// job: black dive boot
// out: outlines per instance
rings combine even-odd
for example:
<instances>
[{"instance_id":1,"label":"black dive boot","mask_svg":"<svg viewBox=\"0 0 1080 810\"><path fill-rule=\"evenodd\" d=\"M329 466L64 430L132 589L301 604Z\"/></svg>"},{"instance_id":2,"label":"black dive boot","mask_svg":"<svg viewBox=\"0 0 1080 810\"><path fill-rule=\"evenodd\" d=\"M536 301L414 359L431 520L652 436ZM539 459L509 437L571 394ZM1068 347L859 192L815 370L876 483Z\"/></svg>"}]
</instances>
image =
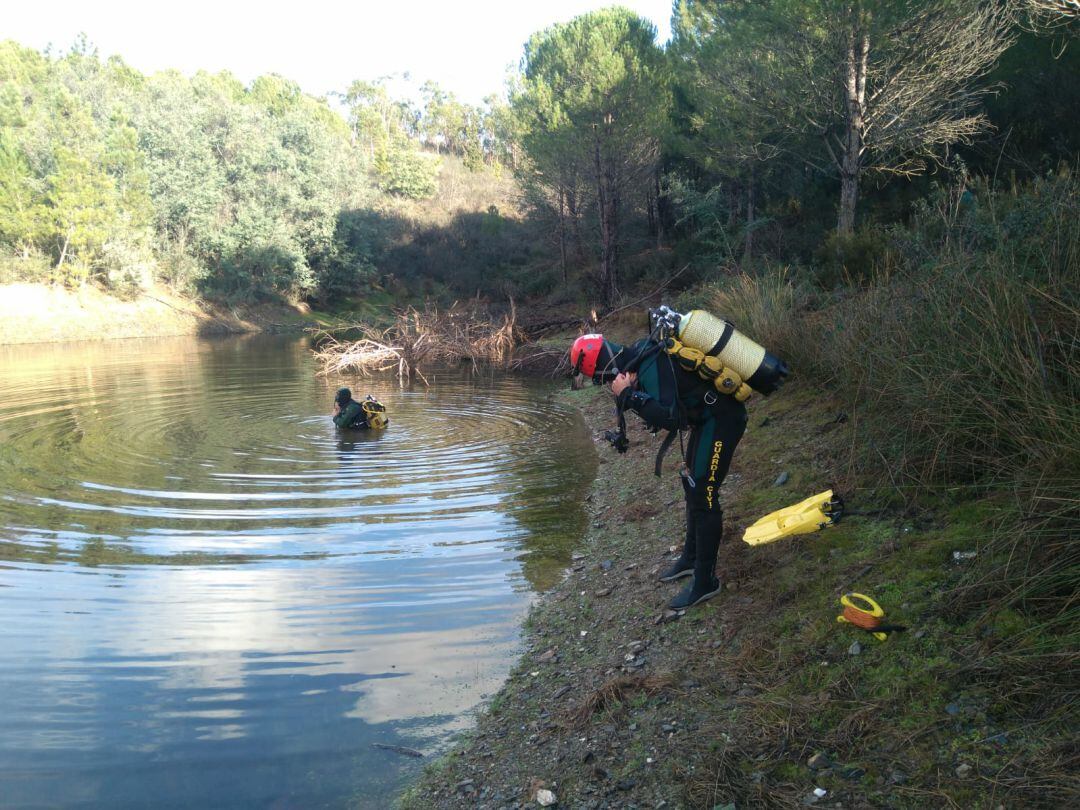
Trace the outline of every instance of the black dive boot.
<instances>
[{"instance_id":1,"label":"black dive boot","mask_svg":"<svg viewBox=\"0 0 1080 810\"><path fill-rule=\"evenodd\" d=\"M670 582L693 574L696 544L695 523L694 514L687 504L686 511L686 533L683 549L678 559L660 573L659 578L660 582Z\"/></svg>"},{"instance_id":2,"label":"black dive boot","mask_svg":"<svg viewBox=\"0 0 1080 810\"><path fill-rule=\"evenodd\" d=\"M721 583L715 575L715 562L722 534L722 512L716 509L716 513L700 514L695 522L696 554L693 572L693 579L669 604L669 608L676 610L688 608L701 603L719 594L721 590Z\"/></svg>"}]
</instances>

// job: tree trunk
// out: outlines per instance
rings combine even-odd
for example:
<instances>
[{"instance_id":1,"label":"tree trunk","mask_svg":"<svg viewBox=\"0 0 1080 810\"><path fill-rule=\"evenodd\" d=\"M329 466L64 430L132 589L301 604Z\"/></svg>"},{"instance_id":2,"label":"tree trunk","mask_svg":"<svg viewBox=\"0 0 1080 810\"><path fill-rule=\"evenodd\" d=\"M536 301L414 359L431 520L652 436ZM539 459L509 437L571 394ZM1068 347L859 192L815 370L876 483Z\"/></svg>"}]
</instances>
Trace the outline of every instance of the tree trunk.
<instances>
[{"instance_id":1,"label":"tree trunk","mask_svg":"<svg viewBox=\"0 0 1080 810\"><path fill-rule=\"evenodd\" d=\"M577 196L574 188L566 188L566 199L568 216L570 221L571 237L573 243L576 260L579 265L585 265L585 251L580 228L580 219L577 202Z\"/></svg>"},{"instance_id":2,"label":"tree trunk","mask_svg":"<svg viewBox=\"0 0 1080 810\"><path fill-rule=\"evenodd\" d=\"M566 201L566 191L561 185L558 192L559 212L559 242L562 277L564 286L567 282L566 229L565 203Z\"/></svg>"},{"instance_id":3,"label":"tree trunk","mask_svg":"<svg viewBox=\"0 0 1080 810\"><path fill-rule=\"evenodd\" d=\"M662 208L662 196L660 184L660 173L658 169L654 174L653 181L653 194L655 203L656 219L656 245L657 251L663 247L664 234L665 230L664 215Z\"/></svg>"},{"instance_id":4,"label":"tree trunk","mask_svg":"<svg viewBox=\"0 0 1080 810\"><path fill-rule=\"evenodd\" d=\"M56 265L56 269L59 270L63 265L65 261L68 248L70 243L71 231L69 230L65 236L60 255Z\"/></svg>"},{"instance_id":5,"label":"tree trunk","mask_svg":"<svg viewBox=\"0 0 1080 810\"><path fill-rule=\"evenodd\" d=\"M611 307L617 295L615 244L616 244L616 223L614 213L615 206L614 184L610 169L603 160L601 154L599 128L594 125L594 168L596 176L598 210L601 240L600 273L602 291L605 305Z\"/></svg>"},{"instance_id":6,"label":"tree trunk","mask_svg":"<svg viewBox=\"0 0 1080 810\"><path fill-rule=\"evenodd\" d=\"M854 223L858 192L858 180L857 173L851 173L846 171L841 173L841 189L840 206L837 230L840 236L850 236L854 230Z\"/></svg>"},{"instance_id":7,"label":"tree trunk","mask_svg":"<svg viewBox=\"0 0 1080 810\"><path fill-rule=\"evenodd\" d=\"M618 296L618 220L619 198L618 186L610 172L607 179L608 193L608 206L607 221L604 230L604 253L606 258L607 270L606 298L609 306L613 305Z\"/></svg>"},{"instance_id":8,"label":"tree trunk","mask_svg":"<svg viewBox=\"0 0 1080 810\"><path fill-rule=\"evenodd\" d=\"M647 224L649 236L655 240L657 235L658 227L654 193L651 184L646 190L646 198Z\"/></svg>"},{"instance_id":9,"label":"tree trunk","mask_svg":"<svg viewBox=\"0 0 1080 810\"><path fill-rule=\"evenodd\" d=\"M864 33L858 35L854 25L848 35L848 42L845 89L847 111L845 136L840 164L841 194L837 230L839 235L848 236L853 233L854 227L863 144L865 88L869 46L868 36Z\"/></svg>"}]
</instances>

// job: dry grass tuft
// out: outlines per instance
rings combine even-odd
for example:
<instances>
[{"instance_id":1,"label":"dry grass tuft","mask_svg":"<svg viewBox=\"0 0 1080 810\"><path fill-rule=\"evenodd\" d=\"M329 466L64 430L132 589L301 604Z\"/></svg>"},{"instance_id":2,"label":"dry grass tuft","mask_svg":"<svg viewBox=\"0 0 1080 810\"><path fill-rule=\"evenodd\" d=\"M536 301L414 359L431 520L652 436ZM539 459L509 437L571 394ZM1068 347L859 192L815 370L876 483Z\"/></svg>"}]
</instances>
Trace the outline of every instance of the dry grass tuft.
<instances>
[{"instance_id":1,"label":"dry grass tuft","mask_svg":"<svg viewBox=\"0 0 1080 810\"><path fill-rule=\"evenodd\" d=\"M689 807L720 807L730 804L743 808L758 810L792 810L801 806L807 792L805 785L785 780L771 779L767 784L747 775L754 768L746 763L760 763L761 757L753 749L725 736L717 736L714 753L707 762L698 764L694 770L682 769L686 787L686 799Z\"/></svg>"},{"instance_id":2,"label":"dry grass tuft","mask_svg":"<svg viewBox=\"0 0 1080 810\"><path fill-rule=\"evenodd\" d=\"M595 714L621 703L634 693L641 692L650 696L669 688L672 682L671 677L666 675L654 675L645 677L622 676L608 680L598 688L576 708L569 712L569 719L576 726L583 725Z\"/></svg>"}]
</instances>

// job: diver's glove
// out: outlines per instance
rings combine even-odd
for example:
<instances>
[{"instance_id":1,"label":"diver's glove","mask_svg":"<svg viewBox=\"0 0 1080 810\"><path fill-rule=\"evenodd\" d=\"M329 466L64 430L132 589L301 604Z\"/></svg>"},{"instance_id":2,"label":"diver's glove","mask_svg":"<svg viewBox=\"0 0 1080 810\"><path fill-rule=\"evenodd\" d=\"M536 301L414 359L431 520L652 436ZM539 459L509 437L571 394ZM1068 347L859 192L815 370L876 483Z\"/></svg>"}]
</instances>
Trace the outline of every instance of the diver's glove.
<instances>
[{"instance_id":1,"label":"diver's glove","mask_svg":"<svg viewBox=\"0 0 1080 810\"><path fill-rule=\"evenodd\" d=\"M648 394L639 390L633 390L628 386L619 395L616 401L617 407L623 410L630 409L637 412L652 399Z\"/></svg>"}]
</instances>

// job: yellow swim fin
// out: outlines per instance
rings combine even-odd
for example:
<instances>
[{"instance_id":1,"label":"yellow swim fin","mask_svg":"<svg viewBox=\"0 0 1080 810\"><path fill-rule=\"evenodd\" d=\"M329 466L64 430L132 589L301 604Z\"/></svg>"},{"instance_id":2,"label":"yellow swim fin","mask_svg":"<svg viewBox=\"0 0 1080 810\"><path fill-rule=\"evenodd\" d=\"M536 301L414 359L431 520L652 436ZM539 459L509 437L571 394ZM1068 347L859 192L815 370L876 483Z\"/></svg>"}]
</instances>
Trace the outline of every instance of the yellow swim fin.
<instances>
[{"instance_id":1,"label":"yellow swim fin","mask_svg":"<svg viewBox=\"0 0 1080 810\"><path fill-rule=\"evenodd\" d=\"M743 539L748 545L758 545L768 543L784 537L810 533L835 524L843 514L843 500L830 489L792 506L775 511L760 519L746 529Z\"/></svg>"}]
</instances>

